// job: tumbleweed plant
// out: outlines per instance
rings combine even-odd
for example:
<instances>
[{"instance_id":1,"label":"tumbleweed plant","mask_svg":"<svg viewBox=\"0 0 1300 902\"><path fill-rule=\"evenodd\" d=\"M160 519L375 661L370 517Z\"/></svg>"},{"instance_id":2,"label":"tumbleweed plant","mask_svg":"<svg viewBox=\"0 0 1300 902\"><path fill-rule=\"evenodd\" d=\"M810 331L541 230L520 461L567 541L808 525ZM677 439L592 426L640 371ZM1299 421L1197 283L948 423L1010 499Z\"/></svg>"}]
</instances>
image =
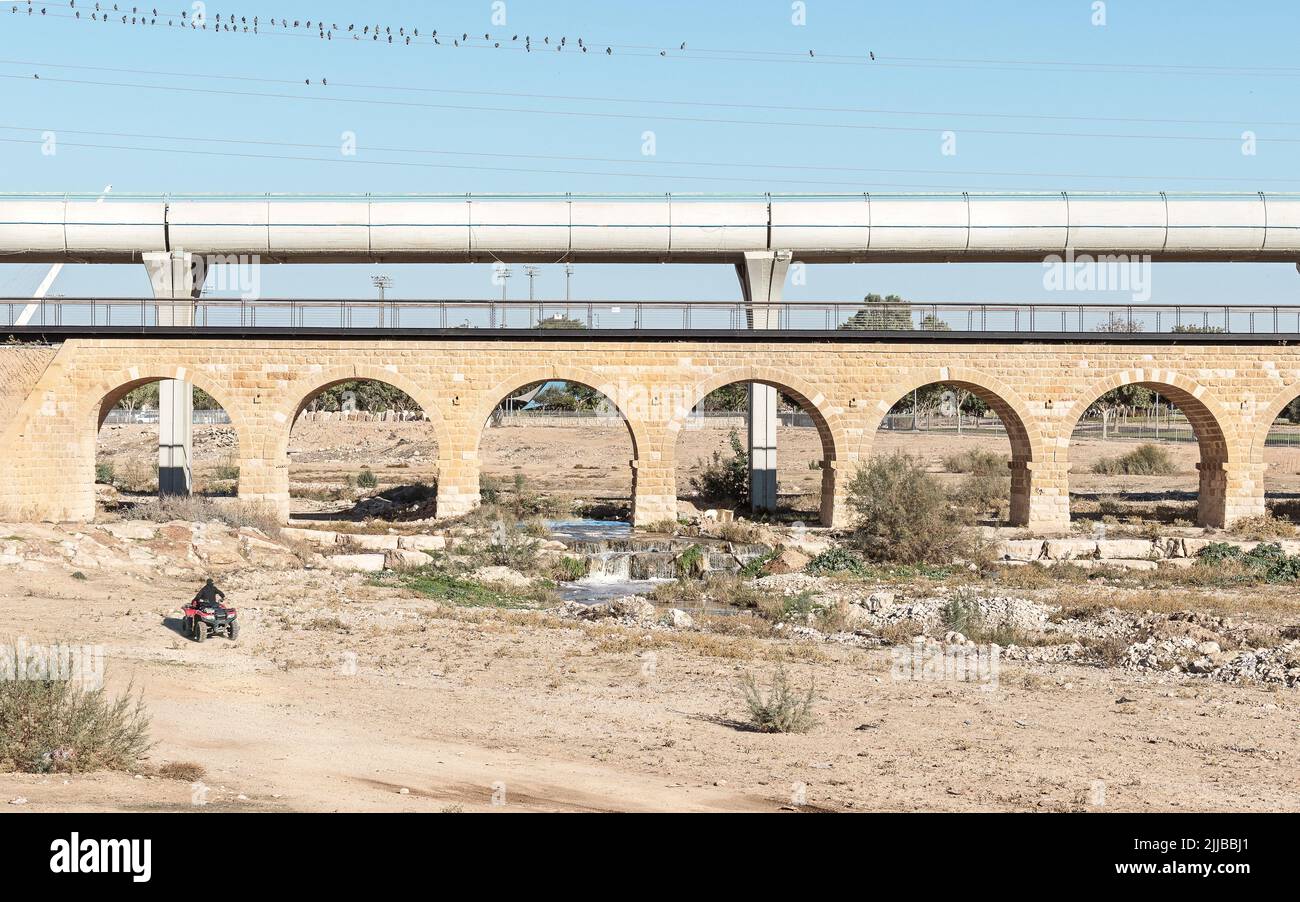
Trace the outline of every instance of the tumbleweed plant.
<instances>
[{"instance_id":1,"label":"tumbleweed plant","mask_svg":"<svg viewBox=\"0 0 1300 902\"><path fill-rule=\"evenodd\" d=\"M805 733L818 723L811 709L815 698L815 683L811 684L805 692L798 690L790 684L784 666L778 665L773 674L771 688L765 695L752 674L747 672L741 678L741 685L753 728L760 732L777 733Z\"/></svg>"}]
</instances>

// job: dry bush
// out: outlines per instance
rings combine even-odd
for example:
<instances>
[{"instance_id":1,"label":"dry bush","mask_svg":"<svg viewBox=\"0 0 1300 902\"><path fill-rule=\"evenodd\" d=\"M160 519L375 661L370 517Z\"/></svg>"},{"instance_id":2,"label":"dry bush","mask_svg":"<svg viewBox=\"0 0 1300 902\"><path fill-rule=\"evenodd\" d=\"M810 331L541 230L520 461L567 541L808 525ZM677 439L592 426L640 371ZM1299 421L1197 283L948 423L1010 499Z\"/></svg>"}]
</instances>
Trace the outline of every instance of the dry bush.
<instances>
[{"instance_id":1,"label":"dry bush","mask_svg":"<svg viewBox=\"0 0 1300 902\"><path fill-rule=\"evenodd\" d=\"M1233 524L1227 532L1234 537L1252 541L1294 537L1297 531L1294 525L1271 514L1265 514L1240 519Z\"/></svg>"},{"instance_id":2,"label":"dry bush","mask_svg":"<svg viewBox=\"0 0 1300 902\"><path fill-rule=\"evenodd\" d=\"M817 721L812 712L812 705L815 698L815 683L810 685L806 692L794 689L790 684L784 667L778 665L773 674L771 688L766 694L759 688L753 675L747 672L740 679L745 702L749 710L751 724L758 732L804 733L816 726Z\"/></svg>"},{"instance_id":3,"label":"dry bush","mask_svg":"<svg viewBox=\"0 0 1300 902\"><path fill-rule=\"evenodd\" d=\"M191 783L199 781L207 774L203 765L193 762L179 761L165 763L158 767L156 772L159 777Z\"/></svg>"},{"instance_id":4,"label":"dry bush","mask_svg":"<svg viewBox=\"0 0 1300 902\"><path fill-rule=\"evenodd\" d=\"M77 679L10 679L7 670L29 651L21 643L7 641L0 646L0 661L5 661L5 672L0 674L0 771L14 770L35 773L133 769L151 745L148 738L149 719L144 710L142 697L135 696L130 685L122 695L113 698L104 688L88 689Z\"/></svg>"},{"instance_id":5,"label":"dry bush","mask_svg":"<svg viewBox=\"0 0 1300 902\"><path fill-rule=\"evenodd\" d=\"M848 487L848 503L858 518L851 539L853 545L872 561L912 564L948 564L971 553L973 539L969 511L956 508L936 478L927 472L919 459L903 454L872 457L859 467Z\"/></svg>"},{"instance_id":6,"label":"dry bush","mask_svg":"<svg viewBox=\"0 0 1300 902\"><path fill-rule=\"evenodd\" d=\"M137 519L158 522L180 521L195 522L219 522L234 528L254 528L272 536L277 535L281 525L280 518L274 507L269 505L238 501L225 503L218 502L199 496L169 496L159 499L158 504L139 504L123 511L123 516L128 519Z\"/></svg>"},{"instance_id":7,"label":"dry bush","mask_svg":"<svg viewBox=\"0 0 1300 902\"><path fill-rule=\"evenodd\" d=\"M1167 451L1156 445L1148 443L1139 446L1131 452L1120 456L1100 459L1093 464L1091 469L1093 473L1103 475L1169 475L1177 472L1177 467Z\"/></svg>"}]
</instances>

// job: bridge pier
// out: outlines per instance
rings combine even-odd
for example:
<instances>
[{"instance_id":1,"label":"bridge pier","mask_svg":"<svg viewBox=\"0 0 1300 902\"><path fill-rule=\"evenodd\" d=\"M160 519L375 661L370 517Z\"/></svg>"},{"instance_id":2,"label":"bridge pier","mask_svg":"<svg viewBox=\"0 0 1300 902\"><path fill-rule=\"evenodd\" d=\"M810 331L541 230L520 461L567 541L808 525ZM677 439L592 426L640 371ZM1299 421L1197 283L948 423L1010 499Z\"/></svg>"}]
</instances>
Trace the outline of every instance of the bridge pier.
<instances>
[{"instance_id":1,"label":"bridge pier","mask_svg":"<svg viewBox=\"0 0 1300 902\"><path fill-rule=\"evenodd\" d=\"M750 492L751 510L756 513L775 511L777 504L777 453L778 391L774 386L757 382L749 384L748 407L748 453L750 469ZM790 251L752 251L744 253L744 262L736 265L751 329L778 329L784 283L791 260Z\"/></svg>"},{"instance_id":2,"label":"bridge pier","mask_svg":"<svg viewBox=\"0 0 1300 902\"><path fill-rule=\"evenodd\" d=\"M189 381L161 380L159 384L159 421L158 486L160 495L189 495L192 488L192 448L193 386ZM141 254L149 276L155 299L164 300L190 299L199 297L203 280L202 268L195 270L193 254L181 251L160 251ZM189 326L193 324L193 307L188 305L164 304L155 308L158 326Z\"/></svg>"}]
</instances>

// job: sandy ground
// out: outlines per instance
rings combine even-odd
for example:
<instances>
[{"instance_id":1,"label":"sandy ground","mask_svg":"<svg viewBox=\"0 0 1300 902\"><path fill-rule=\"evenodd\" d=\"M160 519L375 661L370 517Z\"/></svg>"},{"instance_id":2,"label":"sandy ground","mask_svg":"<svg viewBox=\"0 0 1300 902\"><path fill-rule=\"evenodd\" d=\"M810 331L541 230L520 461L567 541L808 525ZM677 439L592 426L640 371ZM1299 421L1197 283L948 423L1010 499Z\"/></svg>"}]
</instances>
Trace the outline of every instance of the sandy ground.
<instances>
[{"instance_id":1,"label":"sandy ground","mask_svg":"<svg viewBox=\"0 0 1300 902\"><path fill-rule=\"evenodd\" d=\"M632 445L626 430L617 423L595 426L511 425L485 430L481 448L484 474L508 485L521 473L532 489L588 501L625 501L630 497ZM429 424L418 422L375 423L299 422L292 432L290 477L297 511L337 508L317 494L339 488L367 464L384 484L406 484L437 479L436 440ZM1136 442L1079 438L1072 443L1071 492L1080 511L1100 496L1136 497L1149 504L1171 501L1193 505L1198 486L1196 446L1190 443L1162 443L1179 470L1168 476L1102 476L1090 472L1095 460L1131 452ZM781 426L778 433L778 482L780 495L792 506L816 510L822 474L809 466L822 458L816 429ZM976 447L1005 454L1011 449L1004 435L971 433L963 436L880 431L872 447L872 454L908 453L923 458L944 480L961 479L944 471L944 457ZM108 426L100 433L99 460L112 462L119 473L141 470L156 460L156 426ZM691 481L716 452L728 455L730 427L714 424L682 431L678 448L678 492L687 510L692 492ZM195 426L195 485L229 491L232 484L213 479L215 468L236 463L231 431L225 427ZM1300 449L1268 446L1266 488L1272 498L1300 497Z\"/></svg>"},{"instance_id":2,"label":"sandy ground","mask_svg":"<svg viewBox=\"0 0 1300 902\"><path fill-rule=\"evenodd\" d=\"M1073 665L1002 665L997 686L891 680L889 652L677 632L654 641L638 627L578 626L543 614L445 609L346 577L320 572L255 571L225 580L246 621L244 637L196 645L180 637L165 618L194 584L105 572L79 582L62 573L19 573L0 590L6 634L107 645L110 684L142 688L153 720L153 762L193 761L206 767L209 805L218 810L571 811L638 810L1296 810L1300 803L1293 751L1300 738L1300 708L1293 690L1272 691ZM81 776L0 774L0 801L29 800L8 810L190 809L193 795L188 783L104 773ZM737 677L748 668L765 678L775 659L785 657L798 684L816 683L820 724L804 736L746 732ZM354 676L341 666L349 652L357 656Z\"/></svg>"}]
</instances>

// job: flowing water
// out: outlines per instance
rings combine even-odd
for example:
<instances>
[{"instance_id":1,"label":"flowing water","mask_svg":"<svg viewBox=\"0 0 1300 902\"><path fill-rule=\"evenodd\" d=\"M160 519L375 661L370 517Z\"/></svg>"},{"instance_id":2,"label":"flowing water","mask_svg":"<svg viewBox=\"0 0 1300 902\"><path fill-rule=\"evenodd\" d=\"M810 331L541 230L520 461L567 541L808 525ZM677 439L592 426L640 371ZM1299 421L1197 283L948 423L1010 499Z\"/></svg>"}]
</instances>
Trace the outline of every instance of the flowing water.
<instances>
[{"instance_id":1,"label":"flowing water","mask_svg":"<svg viewBox=\"0 0 1300 902\"><path fill-rule=\"evenodd\" d=\"M678 578L679 558L692 547L699 547L699 567L707 571L736 572L748 561L769 551L765 546L733 544L710 539L679 538L665 535L637 534L627 522L590 520L549 520L546 525L552 537L567 545L570 554L587 559L590 568L587 576L576 582L561 583L560 597L589 605L620 596L648 594L658 585Z\"/></svg>"}]
</instances>

